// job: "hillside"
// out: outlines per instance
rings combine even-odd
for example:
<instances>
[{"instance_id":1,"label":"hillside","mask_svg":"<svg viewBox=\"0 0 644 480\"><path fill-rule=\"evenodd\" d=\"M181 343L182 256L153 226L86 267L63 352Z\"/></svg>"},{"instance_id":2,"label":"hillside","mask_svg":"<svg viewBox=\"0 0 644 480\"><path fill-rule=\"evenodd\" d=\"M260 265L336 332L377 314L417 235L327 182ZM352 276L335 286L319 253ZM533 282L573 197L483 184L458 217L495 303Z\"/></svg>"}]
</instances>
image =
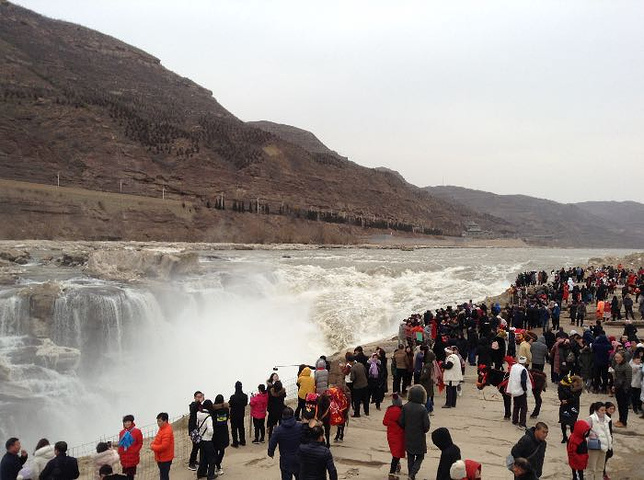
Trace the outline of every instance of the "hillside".
<instances>
[{"instance_id":1,"label":"hillside","mask_svg":"<svg viewBox=\"0 0 644 480\"><path fill-rule=\"evenodd\" d=\"M574 205L596 216L611 222L615 222L621 225L631 234L644 236L644 204L631 201L620 202L598 201L579 202Z\"/></svg>"},{"instance_id":2,"label":"hillside","mask_svg":"<svg viewBox=\"0 0 644 480\"><path fill-rule=\"evenodd\" d=\"M8 2L0 2L0 179L55 185L59 174L61 186L147 196L160 196L193 203L212 210L214 218L223 210L237 213L232 220L243 231L244 211L358 226L459 236L468 220L476 221L501 236L514 234L506 222L441 200L386 173L354 164L314 142L305 132L297 135L309 138L306 142L291 140L241 121L219 104L209 91L163 67L159 59L111 37L71 23L50 19ZM32 223L24 234L36 238L49 233L47 222ZM206 239L206 230L197 224L188 224L193 239ZM264 228L275 228L268 221Z\"/></svg>"},{"instance_id":3,"label":"hillside","mask_svg":"<svg viewBox=\"0 0 644 480\"><path fill-rule=\"evenodd\" d=\"M548 200L521 195L498 195L493 193L453 186L438 186L425 188L433 195L491 215L505 219L518 229L520 237L550 245L573 246L641 248L644 244L644 238L633 225L634 217L625 212L614 213L621 208L596 208L591 204L564 204ZM597 202L601 204L612 202Z\"/></svg>"},{"instance_id":4,"label":"hillside","mask_svg":"<svg viewBox=\"0 0 644 480\"><path fill-rule=\"evenodd\" d=\"M334 156L346 160L348 160L329 148L322 142L311 132L294 126L267 121L250 121L246 124L270 133L281 139L293 144L301 147L309 152Z\"/></svg>"}]
</instances>

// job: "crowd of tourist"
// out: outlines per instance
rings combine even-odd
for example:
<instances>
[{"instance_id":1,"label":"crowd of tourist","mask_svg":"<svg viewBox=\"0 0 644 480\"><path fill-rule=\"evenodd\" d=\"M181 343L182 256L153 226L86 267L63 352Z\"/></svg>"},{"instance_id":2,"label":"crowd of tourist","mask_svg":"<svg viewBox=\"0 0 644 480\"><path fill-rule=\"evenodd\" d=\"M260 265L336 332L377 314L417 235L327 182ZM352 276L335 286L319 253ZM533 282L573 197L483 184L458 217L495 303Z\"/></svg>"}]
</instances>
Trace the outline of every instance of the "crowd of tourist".
<instances>
[{"instance_id":1,"label":"crowd of tourist","mask_svg":"<svg viewBox=\"0 0 644 480\"><path fill-rule=\"evenodd\" d=\"M517 276L505 305L469 302L409 316L399 325L398 346L391 355L379 347L368 353L360 346L345 355L333 382L330 362L322 355L312 365L300 364L297 374L297 403L295 410L287 405L285 388L276 371L248 397L239 380L228 402L220 393L211 400L197 390L189 407L188 432L192 446L187 466L200 478L213 479L224 474L223 463L227 448L246 448L246 412L251 416L253 445L265 444L270 458L279 450L281 478L307 480L338 479L330 447L344 441L346 422L381 409L391 388L391 395L382 422L391 455L389 478L398 480L405 457L408 478L415 479L424 461L436 394L445 391L444 409L457 409L467 366L477 368L477 387L495 386L504 398L502 417L525 433L508 454L505 464L517 480L541 478L545 458L549 425L539 420L542 393L549 381L556 386L561 434L573 479L610 479L606 466L613 455L613 429L627 429L633 414L644 418L642 385L644 348L634 324L633 304L644 317L644 268L634 272L619 265L597 268L571 268L550 272L523 272ZM80 477L77 460L67 455L67 443L39 440L31 460L17 438L10 438L0 466L0 480L66 480ZM131 415L125 415L117 446L100 442L93 457L96 479L135 479L144 440ZM431 431L431 440L440 452L436 479L480 479L485 466L473 459L466 459L446 427ZM165 412L157 415L158 432L150 444L162 480L168 480L174 456L174 431ZM622 335L607 335L605 327L623 316L625 320ZM595 396L587 416L581 411L580 399L583 394ZM533 427L527 425L529 396L534 398Z\"/></svg>"}]
</instances>

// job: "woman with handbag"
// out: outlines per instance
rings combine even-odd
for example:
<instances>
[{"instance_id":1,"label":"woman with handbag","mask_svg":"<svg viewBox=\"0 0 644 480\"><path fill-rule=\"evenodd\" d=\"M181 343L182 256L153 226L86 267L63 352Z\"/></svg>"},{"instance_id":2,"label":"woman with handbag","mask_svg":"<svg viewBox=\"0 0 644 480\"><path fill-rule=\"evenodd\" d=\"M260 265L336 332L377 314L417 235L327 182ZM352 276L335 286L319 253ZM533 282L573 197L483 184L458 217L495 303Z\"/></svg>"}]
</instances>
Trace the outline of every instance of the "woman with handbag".
<instances>
[{"instance_id":1,"label":"woman with handbag","mask_svg":"<svg viewBox=\"0 0 644 480\"><path fill-rule=\"evenodd\" d=\"M612 438L609 425L611 421L606 412L606 408L603 402L596 402L591 405L590 410L591 414L587 421L591 428L587 441L588 447L588 455L587 480L603 480L604 477L603 472L607 450L612 450Z\"/></svg>"}]
</instances>

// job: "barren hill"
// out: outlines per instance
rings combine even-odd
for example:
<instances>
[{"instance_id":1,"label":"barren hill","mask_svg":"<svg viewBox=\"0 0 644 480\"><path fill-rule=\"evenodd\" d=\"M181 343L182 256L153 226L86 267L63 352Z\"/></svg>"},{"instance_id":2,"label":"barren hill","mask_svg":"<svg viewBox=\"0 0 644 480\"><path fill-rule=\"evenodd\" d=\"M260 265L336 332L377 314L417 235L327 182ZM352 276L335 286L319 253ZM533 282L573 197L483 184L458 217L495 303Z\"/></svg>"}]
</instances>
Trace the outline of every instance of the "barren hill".
<instances>
[{"instance_id":1,"label":"barren hill","mask_svg":"<svg viewBox=\"0 0 644 480\"><path fill-rule=\"evenodd\" d=\"M589 202L585 204L565 204L523 195L498 195L493 193L453 186L427 187L427 191L448 201L456 202L472 209L505 219L518 229L521 237L546 244L568 246L607 247L640 248L644 246L644 236L636 229L636 217L622 205L613 205L609 202ZM634 202L626 203L638 205L643 206Z\"/></svg>"},{"instance_id":2,"label":"barren hill","mask_svg":"<svg viewBox=\"0 0 644 480\"><path fill-rule=\"evenodd\" d=\"M261 213L357 226L459 235L466 220L474 220L503 236L514 232L505 222L441 200L388 174L354 164L310 140L303 143L242 122L220 105L209 91L163 67L159 59L111 37L77 25L48 18L7 2L0 2L0 178L35 183L54 184L59 174L61 186L153 196L189 201L211 210L215 218L218 210ZM37 238L47 229L47 216L40 222L32 222L28 235ZM209 240L201 226L190 224L188 238ZM242 227L244 215L232 215ZM19 204L11 211L20 216Z\"/></svg>"}]
</instances>

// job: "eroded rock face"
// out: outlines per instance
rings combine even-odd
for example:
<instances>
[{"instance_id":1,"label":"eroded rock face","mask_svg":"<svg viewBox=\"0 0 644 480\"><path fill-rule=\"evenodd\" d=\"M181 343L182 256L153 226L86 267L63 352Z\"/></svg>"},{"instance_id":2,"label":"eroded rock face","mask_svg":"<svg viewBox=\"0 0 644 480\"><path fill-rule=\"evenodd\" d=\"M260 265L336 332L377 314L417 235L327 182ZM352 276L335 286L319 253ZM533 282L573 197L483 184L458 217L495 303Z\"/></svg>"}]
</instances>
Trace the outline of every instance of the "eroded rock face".
<instances>
[{"instance_id":1,"label":"eroded rock face","mask_svg":"<svg viewBox=\"0 0 644 480\"><path fill-rule=\"evenodd\" d=\"M28 263L31 258L30 254L26 251L17 249L5 249L0 251L0 259L5 260L9 262L18 264L23 265Z\"/></svg>"},{"instance_id":2,"label":"eroded rock face","mask_svg":"<svg viewBox=\"0 0 644 480\"><path fill-rule=\"evenodd\" d=\"M90 253L87 265L87 269L90 274L101 278L120 281L136 281L143 278L147 278L163 280L168 280L176 276L199 271L198 255L192 252L172 253L164 253L141 250L100 250Z\"/></svg>"},{"instance_id":3,"label":"eroded rock face","mask_svg":"<svg viewBox=\"0 0 644 480\"><path fill-rule=\"evenodd\" d=\"M44 338L51 337L51 329L53 321L55 303L61 292L61 288L59 284L52 282L48 282L42 284L32 285L20 291L20 295L25 298L29 298L29 319L23 327L23 331L19 333L30 335L37 338Z\"/></svg>"}]
</instances>

